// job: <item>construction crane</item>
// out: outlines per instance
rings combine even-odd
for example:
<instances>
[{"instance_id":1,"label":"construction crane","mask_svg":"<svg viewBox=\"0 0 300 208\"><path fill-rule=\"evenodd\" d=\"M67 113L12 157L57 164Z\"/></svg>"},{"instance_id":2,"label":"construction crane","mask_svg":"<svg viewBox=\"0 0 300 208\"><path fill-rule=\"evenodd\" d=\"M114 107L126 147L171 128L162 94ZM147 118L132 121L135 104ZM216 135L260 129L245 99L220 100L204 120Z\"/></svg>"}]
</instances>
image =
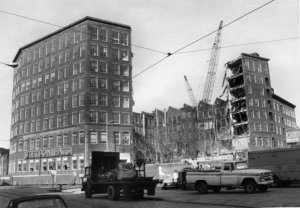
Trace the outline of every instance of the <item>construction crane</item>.
<instances>
[{"instance_id":1,"label":"construction crane","mask_svg":"<svg viewBox=\"0 0 300 208\"><path fill-rule=\"evenodd\" d=\"M221 20L217 34L215 38L209 61L209 66L208 70L204 87L204 91L202 99L203 102L210 103L214 86L216 74L219 59L221 44L221 40L223 20L222 22Z\"/></svg>"},{"instance_id":2,"label":"construction crane","mask_svg":"<svg viewBox=\"0 0 300 208\"><path fill-rule=\"evenodd\" d=\"M184 76L185 80L188 93L193 107L196 107L197 105L197 104L192 88L190 86L190 85L186 77L187 76Z\"/></svg>"}]
</instances>

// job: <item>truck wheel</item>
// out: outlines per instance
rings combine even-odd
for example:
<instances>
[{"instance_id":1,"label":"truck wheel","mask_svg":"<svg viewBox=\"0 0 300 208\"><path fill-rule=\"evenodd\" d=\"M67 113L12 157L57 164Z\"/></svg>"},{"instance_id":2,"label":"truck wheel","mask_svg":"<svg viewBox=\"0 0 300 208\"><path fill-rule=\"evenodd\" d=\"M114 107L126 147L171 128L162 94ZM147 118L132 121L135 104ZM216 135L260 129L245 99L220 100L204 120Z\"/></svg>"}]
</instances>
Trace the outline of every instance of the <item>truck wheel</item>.
<instances>
[{"instance_id":1,"label":"truck wheel","mask_svg":"<svg viewBox=\"0 0 300 208\"><path fill-rule=\"evenodd\" d=\"M215 186L217 187L212 187L213 192L217 193L220 192L221 188L220 186Z\"/></svg>"},{"instance_id":2,"label":"truck wheel","mask_svg":"<svg viewBox=\"0 0 300 208\"><path fill-rule=\"evenodd\" d=\"M197 185L197 189L200 194L206 194L208 192L208 188L206 184L207 183L202 183L204 182L200 183Z\"/></svg>"},{"instance_id":3,"label":"truck wheel","mask_svg":"<svg viewBox=\"0 0 300 208\"><path fill-rule=\"evenodd\" d=\"M182 189L180 190L186 190L187 188L185 184L181 184L180 188Z\"/></svg>"},{"instance_id":4,"label":"truck wheel","mask_svg":"<svg viewBox=\"0 0 300 208\"><path fill-rule=\"evenodd\" d=\"M87 198L91 198L92 196L92 191L89 185L88 184L85 188L85 197Z\"/></svg>"},{"instance_id":5,"label":"truck wheel","mask_svg":"<svg viewBox=\"0 0 300 208\"><path fill-rule=\"evenodd\" d=\"M257 187L260 192L266 192L268 188L268 185L260 185Z\"/></svg>"},{"instance_id":6,"label":"truck wheel","mask_svg":"<svg viewBox=\"0 0 300 208\"><path fill-rule=\"evenodd\" d=\"M276 186L276 188L280 187L281 183L281 182L278 176L274 175L273 176L273 183L269 185L273 188L275 188Z\"/></svg>"},{"instance_id":7,"label":"truck wheel","mask_svg":"<svg viewBox=\"0 0 300 208\"><path fill-rule=\"evenodd\" d=\"M109 201L110 200L118 200L120 197L120 192L117 186L109 186L107 192Z\"/></svg>"},{"instance_id":8,"label":"truck wheel","mask_svg":"<svg viewBox=\"0 0 300 208\"><path fill-rule=\"evenodd\" d=\"M244 185L244 189L246 193L255 193L256 189L257 188L255 183L251 181L246 181Z\"/></svg>"}]
</instances>

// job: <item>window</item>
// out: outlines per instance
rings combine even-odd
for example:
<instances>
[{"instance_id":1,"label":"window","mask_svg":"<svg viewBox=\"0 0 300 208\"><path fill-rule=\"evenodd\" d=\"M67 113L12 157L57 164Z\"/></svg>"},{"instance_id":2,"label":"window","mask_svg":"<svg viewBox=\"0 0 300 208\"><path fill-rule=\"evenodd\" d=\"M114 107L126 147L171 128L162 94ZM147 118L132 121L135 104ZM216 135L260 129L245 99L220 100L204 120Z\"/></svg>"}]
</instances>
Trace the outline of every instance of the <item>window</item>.
<instances>
[{"instance_id":1,"label":"window","mask_svg":"<svg viewBox=\"0 0 300 208\"><path fill-rule=\"evenodd\" d=\"M261 73L262 73L262 71L261 62L258 62L257 65L257 71Z\"/></svg>"},{"instance_id":2,"label":"window","mask_svg":"<svg viewBox=\"0 0 300 208\"><path fill-rule=\"evenodd\" d=\"M85 57L86 55L86 46L85 45L81 45L80 48L80 55L79 53L80 57Z\"/></svg>"},{"instance_id":3,"label":"window","mask_svg":"<svg viewBox=\"0 0 300 208\"><path fill-rule=\"evenodd\" d=\"M129 81L122 81L122 91L125 92L129 92Z\"/></svg>"},{"instance_id":4,"label":"window","mask_svg":"<svg viewBox=\"0 0 300 208\"><path fill-rule=\"evenodd\" d=\"M113 80L113 90L116 91L120 91L120 85L121 81L117 80Z\"/></svg>"},{"instance_id":5,"label":"window","mask_svg":"<svg viewBox=\"0 0 300 208\"><path fill-rule=\"evenodd\" d=\"M124 50L121 51L122 57L121 57L123 61L129 61L129 52Z\"/></svg>"},{"instance_id":6,"label":"window","mask_svg":"<svg viewBox=\"0 0 300 208\"><path fill-rule=\"evenodd\" d=\"M100 62L100 73L107 73L107 63L103 62Z\"/></svg>"},{"instance_id":7,"label":"window","mask_svg":"<svg viewBox=\"0 0 300 208\"><path fill-rule=\"evenodd\" d=\"M107 106L107 100L108 96L104 94L101 94L100 97L100 106Z\"/></svg>"},{"instance_id":8,"label":"window","mask_svg":"<svg viewBox=\"0 0 300 208\"><path fill-rule=\"evenodd\" d=\"M113 41L112 39L113 44L119 44L119 33L116 31L112 31L112 37Z\"/></svg>"},{"instance_id":9,"label":"window","mask_svg":"<svg viewBox=\"0 0 300 208\"><path fill-rule=\"evenodd\" d=\"M255 119L260 119L260 111L254 111L255 117Z\"/></svg>"},{"instance_id":10,"label":"window","mask_svg":"<svg viewBox=\"0 0 300 208\"><path fill-rule=\"evenodd\" d=\"M70 51L66 51L65 54L65 63L69 62L70 58Z\"/></svg>"},{"instance_id":11,"label":"window","mask_svg":"<svg viewBox=\"0 0 300 208\"><path fill-rule=\"evenodd\" d=\"M124 33L121 33L121 44L125 46L128 46L128 34Z\"/></svg>"},{"instance_id":12,"label":"window","mask_svg":"<svg viewBox=\"0 0 300 208\"><path fill-rule=\"evenodd\" d=\"M120 75L120 65L115 63L113 63L113 74L116 75Z\"/></svg>"},{"instance_id":13,"label":"window","mask_svg":"<svg viewBox=\"0 0 300 208\"><path fill-rule=\"evenodd\" d=\"M100 41L107 42L107 30L104 28L100 28Z\"/></svg>"},{"instance_id":14,"label":"window","mask_svg":"<svg viewBox=\"0 0 300 208\"><path fill-rule=\"evenodd\" d=\"M54 141L53 136L50 136L49 139L49 148L53 148L54 146Z\"/></svg>"},{"instance_id":15,"label":"window","mask_svg":"<svg viewBox=\"0 0 300 208\"><path fill-rule=\"evenodd\" d=\"M100 143L107 143L107 136L106 132L102 131L101 133L100 131Z\"/></svg>"},{"instance_id":16,"label":"window","mask_svg":"<svg viewBox=\"0 0 300 208\"><path fill-rule=\"evenodd\" d=\"M85 138L84 131L80 131L82 132L79 132L79 144L84 144L85 142Z\"/></svg>"},{"instance_id":17,"label":"window","mask_svg":"<svg viewBox=\"0 0 300 208\"><path fill-rule=\"evenodd\" d=\"M74 157L73 155L72 160L72 170L77 170L77 157L76 156Z\"/></svg>"},{"instance_id":18,"label":"window","mask_svg":"<svg viewBox=\"0 0 300 208\"><path fill-rule=\"evenodd\" d=\"M92 88L96 88L97 90L98 86L98 77L90 77L90 87Z\"/></svg>"},{"instance_id":19,"label":"window","mask_svg":"<svg viewBox=\"0 0 300 208\"><path fill-rule=\"evenodd\" d=\"M74 95L73 97L72 95L72 108L74 108L78 107L78 95Z\"/></svg>"},{"instance_id":20,"label":"window","mask_svg":"<svg viewBox=\"0 0 300 208\"><path fill-rule=\"evenodd\" d=\"M63 137L63 146L67 146L68 144L68 134L64 134Z\"/></svg>"},{"instance_id":21,"label":"window","mask_svg":"<svg viewBox=\"0 0 300 208\"><path fill-rule=\"evenodd\" d=\"M36 120L36 131L40 131L41 129L41 121L40 120Z\"/></svg>"},{"instance_id":22,"label":"window","mask_svg":"<svg viewBox=\"0 0 300 208\"><path fill-rule=\"evenodd\" d=\"M67 171L67 170L69 166L68 159L69 158L65 157L63 159L63 165L62 169L63 171Z\"/></svg>"},{"instance_id":23,"label":"window","mask_svg":"<svg viewBox=\"0 0 300 208\"><path fill-rule=\"evenodd\" d=\"M79 56L79 48L78 47L74 47L73 50L73 59L77 59Z\"/></svg>"},{"instance_id":24,"label":"window","mask_svg":"<svg viewBox=\"0 0 300 208\"><path fill-rule=\"evenodd\" d=\"M68 126L68 114L64 114L63 117L63 126Z\"/></svg>"},{"instance_id":25,"label":"window","mask_svg":"<svg viewBox=\"0 0 300 208\"><path fill-rule=\"evenodd\" d=\"M130 136L129 132L123 132L123 145L130 145Z\"/></svg>"},{"instance_id":26,"label":"window","mask_svg":"<svg viewBox=\"0 0 300 208\"><path fill-rule=\"evenodd\" d=\"M123 108L129 108L130 106L129 101L129 97L123 97Z\"/></svg>"},{"instance_id":27,"label":"window","mask_svg":"<svg viewBox=\"0 0 300 208\"><path fill-rule=\"evenodd\" d=\"M48 146L48 138L44 137L43 140L43 149L47 148Z\"/></svg>"},{"instance_id":28,"label":"window","mask_svg":"<svg viewBox=\"0 0 300 208\"><path fill-rule=\"evenodd\" d=\"M259 107L259 99L254 99L254 105L255 107Z\"/></svg>"},{"instance_id":29,"label":"window","mask_svg":"<svg viewBox=\"0 0 300 208\"><path fill-rule=\"evenodd\" d=\"M91 105L93 105L97 106L98 104L98 94L90 94L90 99Z\"/></svg>"},{"instance_id":30,"label":"window","mask_svg":"<svg viewBox=\"0 0 300 208\"><path fill-rule=\"evenodd\" d=\"M87 29L88 28L84 27L80 29L80 41L82 41L86 40L87 30Z\"/></svg>"},{"instance_id":31,"label":"window","mask_svg":"<svg viewBox=\"0 0 300 208\"><path fill-rule=\"evenodd\" d=\"M72 135L72 145L76 145L77 143L77 132L73 132Z\"/></svg>"},{"instance_id":32,"label":"window","mask_svg":"<svg viewBox=\"0 0 300 208\"><path fill-rule=\"evenodd\" d=\"M100 123L106 123L107 121L107 113L103 111L101 111L100 114L100 120L99 118Z\"/></svg>"},{"instance_id":33,"label":"window","mask_svg":"<svg viewBox=\"0 0 300 208\"><path fill-rule=\"evenodd\" d=\"M107 47L103 46L100 46L100 57L103 58L107 58Z\"/></svg>"},{"instance_id":34,"label":"window","mask_svg":"<svg viewBox=\"0 0 300 208\"><path fill-rule=\"evenodd\" d=\"M120 107L120 97L118 96L113 96L113 107Z\"/></svg>"},{"instance_id":35,"label":"window","mask_svg":"<svg viewBox=\"0 0 300 208\"><path fill-rule=\"evenodd\" d=\"M72 124L74 125L78 124L78 113L76 112L72 112Z\"/></svg>"},{"instance_id":36,"label":"window","mask_svg":"<svg viewBox=\"0 0 300 208\"><path fill-rule=\"evenodd\" d=\"M96 60L91 60L90 62L91 64L90 68L92 72L98 72L98 61Z\"/></svg>"},{"instance_id":37,"label":"window","mask_svg":"<svg viewBox=\"0 0 300 208\"><path fill-rule=\"evenodd\" d=\"M90 143L93 144L97 144L98 143L97 139L98 141L97 136L97 131L90 131Z\"/></svg>"},{"instance_id":38,"label":"window","mask_svg":"<svg viewBox=\"0 0 300 208\"><path fill-rule=\"evenodd\" d=\"M58 115L57 118L57 127L62 127L62 115Z\"/></svg>"},{"instance_id":39,"label":"window","mask_svg":"<svg viewBox=\"0 0 300 208\"><path fill-rule=\"evenodd\" d=\"M112 59L115 60L119 60L119 49L114 49L113 47L112 52Z\"/></svg>"},{"instance_id":40,"label":"window","mask_svg":"<svg viewBox=\"0 0 300 208\"><path fill-rule=\"evenodd\" d=\"M27 161L25 159L23 162L23 172L26 172L27 170ZM14 164L14 163L13 162L13 164Z\"/></svg>"},{"instance_id":41,"label":"window","mask_svg":"<svg viewBox=\"0 0 300 208\"><path fill-rule=\"evenodd\" d=\"M91 28L91 38L94 40L98 40L98 28L93 26Z\"/></svg>"},{"instance_id":42,"label":"window","mask_svg":"<svg viewBox=\"0 0 300 208\"><path fill-rule=\"evenodd\" d=\"M250 71L255 71L255 62L252 60L250 60Z\"/></svg>"},{"instance_id":43,"label":"window","mask_svg":"<svg viewBox=\"0 0 300 208\"><path fill-rule=\"evenodd\" d=\"M100 78L100 89L105 89L106 91L107 87L107 79L105 78Z\"/></svg>"},{"instance_id":44,"label":"window","mask_svg":"<svg viewBox=\"0 0 300 208\"><path fill-rule=\"evenodd\" d=\"M118 132L113 132L114 137L114 141L116 145L119 145L120 143L120 133Z\"/></svg>"},{"instance_id":45,"label":"window","mask_svg":"<svg viewBox=\"0 0 300 208\"><path fill-rule=\"evenodd\" d=\"M84 156L79 156L79 169L82 169L80 170L84 169Z\"/></svg>"},{"instance_id":46,"label":"window","mask_svg":"<svg viewBox=\"0 0 300 208\"><path fill-rule=\"evenodd\" d=\"M47 130L48 128L48 118L44 118L43 121L43 130Z\"/></svg>"},{"instance_id":47,"label":"window","mask_svg":"<svg viewBox=\"0 0 300 208\"><path fill-rule=\"evenodd\" d=\"M19 142L19 151L23 151L23 141L21 139Z\"/></svg>"},{"instance_id":48,"label":"window","mask_svg":"<svg viewBox=\"0 0 300 208\"><path fill-rule=\"evenodd\" d=\"M98 56L98 46L96 45L91 45L91 55L94 56ZM101 52L100 53L101 55Z\"/></svg>"},{"instance_id":49,"label":"window","mask_svg":"<svg viewBox=\"0 0 300 208\"><path fill-rule=\"evenodd\" d=\"M84 77L80 77L82 78L79 78L79 89L84 89L85 81Z\"/></svg>"},{"instance_id":50,"label":"window","mask_svg":"<svg viewBox=\"0 0 300 208\"><path fill-rule=\"evenodd\" d=\"M112 123L116 124L120 124L120 113L116 112L113 112L113 120L114 122Z\"/></svg>"},{"instance_id":51,"label":"window","mask_svg":"<svg viewBox=\"0 0 300 208\"><path fill-rule=\"evenodd\" d=\"M93 123L97 123L97 112L95 111L90 111L90 122Z\"/></svg>"},{"instance_id":52,"label":"window","mask_svg":"<svg viewBox=\"0 0 300 208\"><path fill-rule=\"evenodd\" d=\"M262 126L262 131L267 132L268 132L268 124L267 123L263 123Z\"/></svg>"},{"instance_id":53,"label":"window","mask_svg":"<svg viewBox=\"0 0 300 208\"><path fill-rule=\"evenodd\" d=\"M49 129L53 129L54 127L54 117L50 117L49 120Z\"/></svg>"},{"instance_id":54,"label":"window","mask_svg":"<svg viewBox=\"0 0 300 208\"><path fill-rule=\"evenodd\" d=\"M126 125L130 124L130 120L129 113L124 113L122 114L123 122L121 123L126 124L128 124Z\"/></svg>"},{"instance_id":55,"label":"window","mask_svg":"<svg viewBox=\"0 0 300 208\"><path fill-rule=\"evenodd\" d=\"M250 125L250 131L255 131L255 127L254 123L251 122Z\"/></svg>"},{"instance_id":56,"label":"window","mask_svg":"<svg viewBox=\"0 0 300 208\"><path fill-rule=\"evenodd\" d=\"M80 31L76 30L74 33L74 44L79 43L80 35Z\"/></svg>"},{"instance_id":57,"label":"window","mask_svg":"<svg viewBox=\"0 0 300 208\"><path fill-rule=\"evenodd\" d=\"M251 86L247 86L248 92L248 94L252 94L252 87Z\"/></svg>"},{"instance_id":58,"label":"window","mask_svg":"<svg viewBox=\"0 0 300 208\"><path fill-rule=\"evenodd\" d=\"M261 127L261 123L256 123L256 131L261 131L262 130Z\"/></svg>"},{"instance_id":59,"label":"window","mask_svg":"<svg viewBox=\"0 0 300 208\"><path fill-rule=\"evenodd\" d=\"M80 94L79 97L79 106L84 106L84 94Z\"/></svg>"},{"instance_id":60,"label":"window","mask_svg":"<svg viewBox=\"0 0 300 208\"><path fill-rule=\"evenodd\" d=\"M56 170L60 171L62 168L61 158L57 158L56 161Z\"/></svg>"},{"instance_id":61,"label":"window","mask_svg":"<svg viewBox=\"0 0 300 208\"><path fill-rule=\"evenodd\" d=\"M69 91L69 82L65 82L64 85L64 94L68 93Z\"/></svg>"},{"instance_id":62,"label":"window","mask_svg":"<svg viewBox=\"0 0 300 208\"><path fill-rule=\"evenodd\" d=\"M79 123L84 123L84 111L80 111L79 114Z\"/></svg>"},{"instance_id":63,"label":"window","mask_svg":"<svg viewBox=\"0 0 300 208\"><path fill-rule=\"evenodd\" d=\"M73 65L73 75L77 75L79 72L79 62L78 62L74 64Z\"/></svg>"},{"instance_id":64,"label":"window","mask_svg":"<svg viewBox=\"0 0 300 208\"><path fill-rule=\"evenodd\" d=\"M51 63L50 67L53 68L51 67L55 67L55 56L52 56L51 59Z\"/></svg>"}]
</instances>

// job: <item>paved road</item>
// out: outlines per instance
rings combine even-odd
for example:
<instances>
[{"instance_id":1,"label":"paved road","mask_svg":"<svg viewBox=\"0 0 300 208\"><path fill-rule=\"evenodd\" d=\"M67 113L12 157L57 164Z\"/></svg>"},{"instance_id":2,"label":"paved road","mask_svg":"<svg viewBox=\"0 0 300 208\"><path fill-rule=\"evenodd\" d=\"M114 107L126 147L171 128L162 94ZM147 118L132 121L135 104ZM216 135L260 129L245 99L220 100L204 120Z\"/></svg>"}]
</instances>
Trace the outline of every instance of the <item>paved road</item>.
<instances>
[{"instance_id":1,"label":"paved road","mask_svg":"<svg viewBox=\"0 0 300 208\"><path fill-rule=\"evenodd\" d=\"M232 190L228 191L224 189L219 193L210 192L205 195L201 195L195 190L188 190L184 191L178 190L162 190L158 187L156 190L156 196L152 197L146 197L142 200L135 200L122 198L117 201L109 201L105 195L95 195L90 199L86 199L83 194L77 189L70 190L60 193L55 193L47 192L47 188L33 187L0 187L0 208L6 207L10 199L17 197L40 194L60 194L65 200L68 206L72 208L80 208L84 207L88 208L92 207L125 208L137 207L138 208L175 208L183 207L188 208L201 207L216 208L237 207L241 208L252 207L300 207L300 183L287 188L270 189L265 193L245 194L243 190Z\"/></svg>"}]
</instances>

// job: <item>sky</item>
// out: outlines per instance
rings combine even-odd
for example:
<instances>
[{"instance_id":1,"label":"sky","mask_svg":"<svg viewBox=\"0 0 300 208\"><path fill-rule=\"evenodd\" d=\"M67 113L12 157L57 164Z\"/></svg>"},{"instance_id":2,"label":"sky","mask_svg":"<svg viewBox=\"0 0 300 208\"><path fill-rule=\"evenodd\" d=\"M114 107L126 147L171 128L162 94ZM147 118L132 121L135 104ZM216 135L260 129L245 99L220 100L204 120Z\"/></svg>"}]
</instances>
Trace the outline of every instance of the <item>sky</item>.
<instances>
[{"instance_id":1,"label":"sky","mask_svg":"<svg viewBox=\"0 0 300 208\"><path fill-rule=\"evenodd\" d=\"M28 1L18 0L0 0L0 61L12 61L19 48L58 29L57 27L23 18L18 16L23 16L61 26L65 26L86 16L91 16L97 18L130 25L132 30L132 51L134 55L132 63L133 69L133 83L133 97L135 104L132 111L139 112L143 111L151 112L156 108L163 110L171 106L177 108L182 107L184 103L191 104L184 79L185 74L194 92L197 101L201 100L211 51L216 33L203 37L216 30L223 19L224 25L265 4L271 0L209 0L88 0L32 0ZM296 105L296 116L298 126L300 118L300 93L299 15L299 0L275 0L266 6L236 21L222 29L222 39L220 55L212 99L213 100L223 93L222 82L226 63L238 57L243 53L251 53L256 52L261 56L270 59L269 64L271 80L271 84L276 94ZM0 147L9 148L12 101L13 69L0 63ZM178 52L187 52L172 55L144 72L144 70L166 57L166 53L172 53L191 43L194 43ZM144 49L136 46L152 49L159 52ZM19 15L15 16L7 13Z\"/></svg>"}]
</instances>

